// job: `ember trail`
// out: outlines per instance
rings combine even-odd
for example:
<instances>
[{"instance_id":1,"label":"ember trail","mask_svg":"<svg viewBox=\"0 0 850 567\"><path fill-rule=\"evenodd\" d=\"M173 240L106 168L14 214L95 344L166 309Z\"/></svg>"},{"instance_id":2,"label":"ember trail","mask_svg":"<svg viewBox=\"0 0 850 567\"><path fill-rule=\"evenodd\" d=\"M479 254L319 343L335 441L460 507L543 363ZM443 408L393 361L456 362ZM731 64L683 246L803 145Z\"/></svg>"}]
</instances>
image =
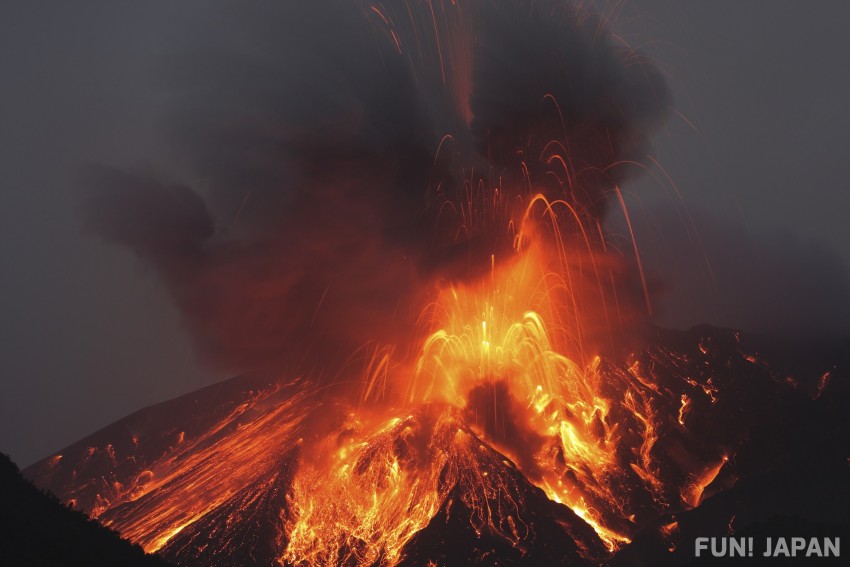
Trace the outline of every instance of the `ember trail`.
<instances>
[{"instance_id":1,"label":"ember trail","mask_svg":"<svg viewBox=\"0 0 850 567\"><path fill-rule=\"evenodd\" d=\"M280 135L265 151L283 151L287 166L298 170L279 217L259 208L250 231L221 234L210 205L189 187L174 187L114 170L96 174L90 223L97 232L128 247L154 266L212 359L253 372L133 415L35 466L29 476L124 536L181 565L235 564L333 565L540 564L609 560L645 529L676 545L677 514L700 506L706 495L733 487L735 455L749 435L747 428L711 428L720 417L741 420L753 408L724 402L744 373L768 391L782 387L731 331L667 333L642 327L653 305L623 191L630 176L640 171L648 134L666 110L666 91L651 63L629 46L619 46L606 32L606 16L565 2L469 2L339 3L331 14L292 13L303 29L292 33L336 62L316 92L335 93L314 123L273 124L256 139ZM368 58L352 62L348 48L322 43L327 18L340 18ZM263 199L267 186L237 198L239 222L251 222L251 199ZM604 221L613 214L624 219L629 235L607 234ZM199 148L210 129L200 127L187 135ZM277 181L277 166L255 177ZM304 97L318 107L321 96L308 89ZM270 161L264 156L245 160L253 168ZM199 169L215 161L196 154Z\"/></svg>"}]
</instances>

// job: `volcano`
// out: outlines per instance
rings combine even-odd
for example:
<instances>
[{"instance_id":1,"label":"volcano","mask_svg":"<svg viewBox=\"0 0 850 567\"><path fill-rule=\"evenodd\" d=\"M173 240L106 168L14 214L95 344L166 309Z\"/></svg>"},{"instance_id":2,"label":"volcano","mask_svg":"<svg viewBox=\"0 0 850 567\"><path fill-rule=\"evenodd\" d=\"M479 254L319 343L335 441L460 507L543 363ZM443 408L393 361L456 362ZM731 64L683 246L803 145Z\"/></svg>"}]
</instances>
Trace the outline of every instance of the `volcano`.
<instances>
[{"instance_id":1,"label":"volcano","mask_svg":"<svg viewBox=\"0 0 850 567\"><path fill-rule=\"evenodd\" d=\"M161 279L205 363L239 377L135 413L23 471L32 481L141 547L178 565L342 565L349 566L649 564L680 563L692 557L693 538L763 531L784 522L831 536L846 524L848 433L842 422L847 400L847 344L809 357L733 330L701 326L678 332L651 326L660 281L646 273L631 218L626 182L657 163L648 150L649 137L671 106L661 73L651 61L608 31L607 20L580 2L447 0L430 2L338 2L326 11L301 2L265 5L234 53L192 60L174 79L174 158L204 183L164 181L156 172L93 167L85 181L84 223L92 233L129 249Z\"/></svg>"},{"instance_id":2,"label":"volcano","mask_svg":"<svg viewBox=\"0 0 850 567\"><path fill-rule=\"evenodd\" d=\"M136 412L24 470L26 477L125 537L178 565L445 565L678 564L691 556L693 535L719 535L756 530L766 522L787 518L826 530L846 529L848 431L839 425L848 400L846 351L833 355L823 374L824 359L798 364L796 379L759 357L755 344L737 332L702 326L686 332L654 330L640 349L595 361L594 369L608 386L611 403L607 415L591 417L599 447L604 447L605 431L615 429L621 441L611 463L597 469L564 457L583 440L556 432L546 440L536 468L525 463L508 441L511 425L487 424L487 417L447 403L426 403L391 416L372 416L350 400L310 392L304 377L244 375ZM562 408L566 423L578 419ZM560 493L550 483L571 488Z\"/></svg>"}]
</instances>

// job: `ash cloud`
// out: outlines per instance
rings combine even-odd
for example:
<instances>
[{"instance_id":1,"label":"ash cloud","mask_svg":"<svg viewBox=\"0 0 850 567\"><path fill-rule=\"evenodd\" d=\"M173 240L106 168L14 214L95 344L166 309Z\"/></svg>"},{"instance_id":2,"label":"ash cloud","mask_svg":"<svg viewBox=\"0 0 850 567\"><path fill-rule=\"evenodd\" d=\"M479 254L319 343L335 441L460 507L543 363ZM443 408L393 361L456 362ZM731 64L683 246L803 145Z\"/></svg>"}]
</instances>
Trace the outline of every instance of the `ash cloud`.
<instances>
[{"instance_id":1,"label":"ash cloud","mask_svg":"<svg viewBox=\"0 0 850 567\"><path fill-rule=\"evenodd\" d=\"M601 15L582 13L565 2L543 1L530 10L527 2L500 2L481 14L481 34L474 60L474 88L470 98L474 116L471 126L479 152L510 171L520 171L520 161L532 169L538 178L543 177L545 147L551 140L563 140L573 179L567 195L575 206L599 220L604 214L613 184L621 184L636 172L630 161L641 162L648 146L648 136L667 111L670 96L667 87L654 65L637 51L616 48L611 38L605 33Z\"/></svg>"},{"instance_id":2,"label":"ash cloud","mask_svg":"<svg viewBox=\"0 0 850 567\"><path fill-rule=\"evenodd\" d=\"M583 17L562 2L522 3L461 2L464 19L451 18L452 3L435 3L447 84L441 81L437 59L414 54L414 36L435 32L430 21L405 21L401 12L387 14L401 46L375 26L375 12L353 1L328 4L282 3L215 7L217 14L172 39L158 74L169 95L164 99L163 130L182 183L172 183L164 172L92 167L83 176L83 217L89 231L132 250L164 280L206 360L231 371L274 365L309 350L324 364L330 353L345 353L369 341L393 343L398 336L409 337L422 303L416 300L440 279L471 278L506 241L498 237L509 218L440 232L448 214L444 203L464 200L464 173L478 167L481 177L521 185L523 163L536 183L545 177L544 145L553 138L562 139L572 157L576 189L547 186L551 198L569 198L591 217L601 218L609 191L632 172L616 163L637 158L666 105L666 90L652 67L629 51L615 48L592 17ZM459 61L471 61L466 90L450 83L464 73ZM446 132L455 139L435 162L435 151ZM464 91L460 105L446 92ZM557 99L563 123L546 94Z\"/></svg>"}]
</instances>

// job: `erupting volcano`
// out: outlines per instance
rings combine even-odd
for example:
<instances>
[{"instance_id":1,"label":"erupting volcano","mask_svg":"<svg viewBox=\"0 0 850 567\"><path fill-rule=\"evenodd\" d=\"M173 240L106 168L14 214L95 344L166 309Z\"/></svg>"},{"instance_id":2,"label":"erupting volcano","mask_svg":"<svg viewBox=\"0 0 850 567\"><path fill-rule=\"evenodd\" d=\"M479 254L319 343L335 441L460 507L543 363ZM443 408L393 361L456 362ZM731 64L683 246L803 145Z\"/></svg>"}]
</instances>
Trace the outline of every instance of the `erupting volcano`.
<instances>
[{"instance_id":1,"label":"erupting volcano","mask_svg":"<svg viewBox=\"0 0 850 567\"><path fill-rule=\"evenodd\" d=\"M410 1L394 3L339 3L326 15L306 6L286 7L286 46L303 50L295 64L220 60L243 70L240 85L211 84L200 63L192 88L177 88L175 144L208 184L206 194L144 174L94 168L87 177L86 221L93 232L130 248L160 274L209 362L243 375L135 413L27 469L25 475L128 539L178 565L553 565L672 559L700 521L706 530L763 521L743 484L814 458L846 476L845 432L831 425L847 387L838 361L788 377L739 332L699 326L685 333L650 327L654 291L632 230L626 182L645 167L647 138L669 106L667 90L652 62L608 33L604 16L565 2ZM233 113L234 93L256 92L253 108ZM822 428L834 436L802 446L800 438ZM709 498L718 503L710 519L694 520ZM281 96L275 73L286 75L288 92ZM615 216L627 234L610 229ZM808 425L792 431L791 416Z\"/></svg>"}]
</instances>

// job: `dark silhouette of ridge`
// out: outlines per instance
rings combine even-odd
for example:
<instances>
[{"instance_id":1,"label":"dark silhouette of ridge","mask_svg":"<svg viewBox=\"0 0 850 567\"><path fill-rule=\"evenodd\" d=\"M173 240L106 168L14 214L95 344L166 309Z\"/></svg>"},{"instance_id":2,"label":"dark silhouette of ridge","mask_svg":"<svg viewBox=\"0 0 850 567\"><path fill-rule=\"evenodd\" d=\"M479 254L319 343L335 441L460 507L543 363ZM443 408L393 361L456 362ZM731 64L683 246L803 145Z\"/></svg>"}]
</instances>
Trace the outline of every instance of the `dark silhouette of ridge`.
<instances>
[{"instance_id":1,"label":"dark silhouette of ridge","mask_svg":"<svg viewBox=\"0 0 850 567\"><path fill-rule=\"evenodd\" d=\"M52 567L56 566L105 567L169 567L169 563L156 556L145 554L142 548L121 538L118 533L103 526L82 513L65 506L51 493L40 490L22 477L16 465L7 455L0 453L0 526L0 564L9 567Z\"/></svg>"}]
</instances>

